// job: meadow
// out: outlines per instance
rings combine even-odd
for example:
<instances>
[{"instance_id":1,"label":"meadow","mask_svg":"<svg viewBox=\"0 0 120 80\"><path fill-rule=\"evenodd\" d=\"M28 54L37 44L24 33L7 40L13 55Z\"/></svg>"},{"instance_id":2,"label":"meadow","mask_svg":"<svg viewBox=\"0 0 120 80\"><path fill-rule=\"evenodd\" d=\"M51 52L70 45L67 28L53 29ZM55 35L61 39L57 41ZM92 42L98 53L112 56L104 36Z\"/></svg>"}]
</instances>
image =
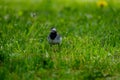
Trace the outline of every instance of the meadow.
<instances>
[{"instance_id":1,"label":"meadow","mask_svg":"<svg viewBox=\"0 0 120 80\"><path fill-rule=\"evenodd\" d=\"M12 0L14 1L6 0L0 0L0 80L120 80L120 10L119 1L114 3L114 0L106 0L106 4L95 1L91 2L75 0L74 1L70 0L36 0L34 1L30 0L26 1L22 0ZM57 31L61 34L62 38L63 38L61 46L55 45L51 47L48 42L47 39L51 27L56 27Z\"/></svg>"}]
</instances>

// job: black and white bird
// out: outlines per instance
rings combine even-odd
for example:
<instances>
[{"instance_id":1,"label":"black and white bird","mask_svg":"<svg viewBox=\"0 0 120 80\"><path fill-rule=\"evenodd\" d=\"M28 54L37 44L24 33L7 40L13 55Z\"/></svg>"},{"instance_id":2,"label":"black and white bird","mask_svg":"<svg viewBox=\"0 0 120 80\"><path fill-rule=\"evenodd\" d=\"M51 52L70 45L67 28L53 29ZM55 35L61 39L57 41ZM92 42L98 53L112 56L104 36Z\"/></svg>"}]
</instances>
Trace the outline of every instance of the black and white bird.
<instances>
[{"instance_id":1,"label":"black and white bird","mask_svg":"<svg viewBox=\"0 0 120 80\"><path fill-rule=\"evenodd\" d=\"M57 44L61 44L62 40L62 37L57 33L56 28L52 27L54 28L51 28L50 34L48 36L48 42L52 45Z\"/></svg>"}]
</instances>

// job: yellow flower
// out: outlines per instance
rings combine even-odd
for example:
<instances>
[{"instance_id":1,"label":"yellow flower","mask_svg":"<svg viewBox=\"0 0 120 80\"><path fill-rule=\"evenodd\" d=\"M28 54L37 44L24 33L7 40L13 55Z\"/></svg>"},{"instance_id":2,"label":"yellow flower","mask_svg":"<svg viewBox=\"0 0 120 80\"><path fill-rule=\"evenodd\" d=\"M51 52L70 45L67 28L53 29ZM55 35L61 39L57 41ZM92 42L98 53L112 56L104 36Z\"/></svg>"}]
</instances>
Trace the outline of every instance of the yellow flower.
<instances>
[{"instance_id":1,"label":"yellow flower","mask_svg":"<svg viewBox=\"0 0 120 80\"><path fill-rule=\"evenodd\" d=\"M97 2L97 6L100 7L104 7L108 6L108 3L104 0L100 0Z\"/></svg>"}]
</instances>

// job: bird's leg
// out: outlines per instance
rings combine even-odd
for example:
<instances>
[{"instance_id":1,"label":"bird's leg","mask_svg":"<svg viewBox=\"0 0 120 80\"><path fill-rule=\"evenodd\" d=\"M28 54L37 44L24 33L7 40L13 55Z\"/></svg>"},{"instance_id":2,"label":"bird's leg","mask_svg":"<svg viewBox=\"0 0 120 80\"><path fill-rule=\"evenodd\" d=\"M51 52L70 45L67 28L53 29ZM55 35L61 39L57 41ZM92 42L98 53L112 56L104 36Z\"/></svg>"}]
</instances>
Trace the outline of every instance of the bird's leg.
<instances>
[{"instance_id":1,"label":"bird's leg","mask_svg":"<svg viewBox=\"0 0 120 80\"><path fill-rule=\"evenodd\" d=\"M51 43L50 46L51 47L52 47Z\"/></svg>"},{"instance_id":2,"label":"bird's leg","mask_svg":"<svg viewBox=\"0 0 120 80\"><path fill-rule=\"evenodd\" d=\"M56 44L58 45L58 49L61 50L61 44Z\"/></svg>"}]
</instances>

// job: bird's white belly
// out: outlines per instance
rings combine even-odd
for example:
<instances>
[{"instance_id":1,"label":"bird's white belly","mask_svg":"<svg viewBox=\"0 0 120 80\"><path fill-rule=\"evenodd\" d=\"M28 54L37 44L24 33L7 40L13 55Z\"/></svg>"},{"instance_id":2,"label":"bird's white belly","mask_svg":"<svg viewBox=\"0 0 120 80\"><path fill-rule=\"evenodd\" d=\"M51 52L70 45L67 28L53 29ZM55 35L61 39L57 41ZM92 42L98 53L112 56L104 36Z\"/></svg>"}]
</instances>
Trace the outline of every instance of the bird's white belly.
<instances>
[{"instance_id":1,"label":"bird's white belly","mask_svg":"<svg viewBox=\"0 0 120 80\"><path fill-rule=\"evenodd\" d=\"M62 39L61 37L59 38L58 39L57 37L53 40L49 38L48 39L49 43L58 44L56 43L61 43Z\"/></svg>"}]
</instances>

